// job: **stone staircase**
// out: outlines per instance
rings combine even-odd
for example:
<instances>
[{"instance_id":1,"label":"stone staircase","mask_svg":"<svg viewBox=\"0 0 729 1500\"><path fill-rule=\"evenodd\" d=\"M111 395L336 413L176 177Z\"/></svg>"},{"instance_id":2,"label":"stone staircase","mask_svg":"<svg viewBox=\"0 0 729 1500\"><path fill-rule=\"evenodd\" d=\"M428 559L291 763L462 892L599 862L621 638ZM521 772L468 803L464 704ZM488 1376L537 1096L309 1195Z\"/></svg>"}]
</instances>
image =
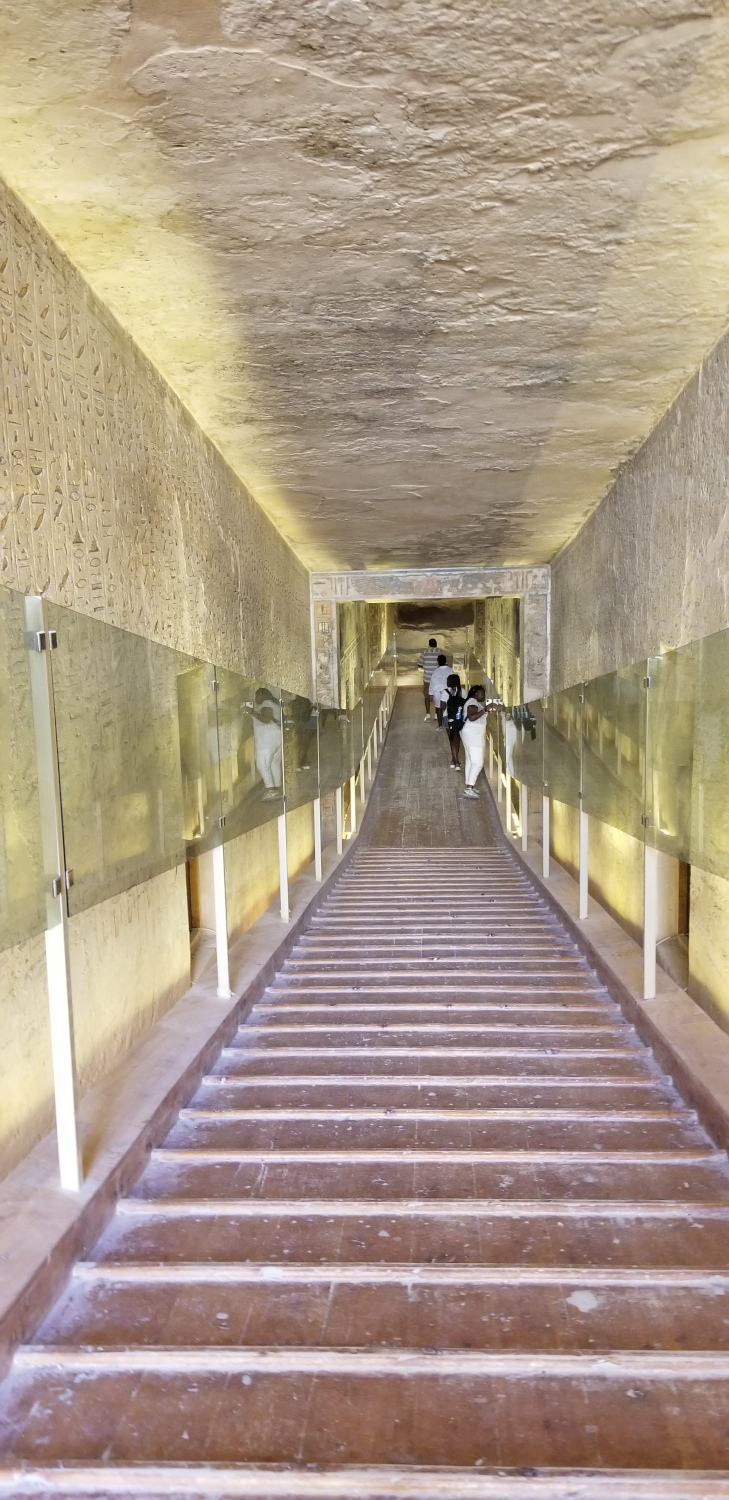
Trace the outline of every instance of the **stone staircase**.
<instances>
[{"instance_id":1,"label":"stone staircase","mask_svg":"<svg viewBox=\"0 0 729 1500\"><path fill-rule=\"evenodd\" d=\"M22 1348L0 1393L0 1494L286 1500L693 1500L729 1494L729 1174L727 1166L506 848L359 850L280 973L186 1109L30 1346Z\"/></svg>"}]
</instances>

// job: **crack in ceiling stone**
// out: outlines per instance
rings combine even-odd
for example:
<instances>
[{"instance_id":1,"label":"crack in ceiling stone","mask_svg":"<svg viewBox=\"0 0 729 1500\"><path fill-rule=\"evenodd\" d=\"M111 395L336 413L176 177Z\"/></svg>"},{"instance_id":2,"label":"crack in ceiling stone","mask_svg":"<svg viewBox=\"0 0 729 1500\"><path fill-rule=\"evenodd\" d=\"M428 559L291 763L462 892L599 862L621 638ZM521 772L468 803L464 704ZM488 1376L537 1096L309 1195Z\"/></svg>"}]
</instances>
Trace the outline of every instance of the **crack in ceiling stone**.
<instances>
[{"instance_id":1,"label":"crack in ceiling stone","mask_svg":"<svg viewBox=\"0 0 729 1500\"><path fill-rule=\"evenodd\" d=\"M9 0L0 19L0 168L170 383L307 565L318 568L545 562L573 535L729 322L727 190L729 186L729 18L724 0L614 0L549 0L500 6L478 0L61 0Z\"/></svg>"}]
</instances>

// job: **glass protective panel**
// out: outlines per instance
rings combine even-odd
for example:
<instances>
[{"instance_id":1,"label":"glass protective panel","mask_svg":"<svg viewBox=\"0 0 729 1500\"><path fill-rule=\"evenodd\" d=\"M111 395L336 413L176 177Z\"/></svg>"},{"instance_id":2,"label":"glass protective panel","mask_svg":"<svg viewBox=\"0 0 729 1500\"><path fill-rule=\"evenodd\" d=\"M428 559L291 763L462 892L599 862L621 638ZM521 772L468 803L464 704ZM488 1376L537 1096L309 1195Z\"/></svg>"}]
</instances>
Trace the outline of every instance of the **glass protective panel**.
<instances>
[{"instance_id":1,"label":"glass protective panel","mask_svg":"<svg viewBox=\"0 0 729 1500\"><path fill-rule=\"evenodd\" d=\"M282 696L283 723L284 782L286 806L289 810L313 801L319 795L318 784L317 715L316 704L305 697L284 692Z\"/></svg>"},{"instance_id":2,"label":"glass protective panel","mask_svg":"<svg viewBox=\"0 0 729 1500\"><path fill-rule=\"evenodd\" d=\"M646 840L674 858L689 860L691 853L691 817L696 697L699 645L693 645L649 660L647 670L650 686L647 693L646 775Z\"/></svg>"},{"instance_id":3,"label":"glass protective panel","mask_svg":"<svg viewBox=\"0 0 729 1500\"><path fill-rule=\"evenodd\" d=\"M344 761L344 745L343 726L349 721L343 709L320 705L319 714L319 774L320 796L330 792L341 786L345 778Z\"/></svg>"},{"instance_id":4,"label":"glass protective panel","mask_svg":"<svg viewBox=\"0 0 729 1500\"><path fill-rule=\"evenodd\" d=\"M154 642L50 603L47 607L48 626L58 631L58 648L53 654L53 678L66 861L74 876L69 893L69 912L76 913L185 860L186 814L184 810L177 682L196 667L192 659Z\"/></svg>"},{"instance_id":5,"label":"glass protective panel","mask_svg":"<svg viewBox=\"0 0 729 1500\"><path fill-rule=\"evenodd\" d=\"M542 790L544 773L543 766L543 755L544 743L543 728L544 712L542 700L537 700L529 704L516 706L512 711L512 719L517 730L513 754L514 775L522 784Z\"/></svg>"},{"instance_id":6,"label":"glass protective panel","mask_svg":"<svg viewBox=\"0 0 729 1500\"><path fill-rule=\"evenodd\" d=\"M573 687L552 695L546 701L544 719L544 771L545 789L551 798L576 807L580 807L581 773L581 704L582 686L578 684Z\"/></svg>"},{"instance_id":7,"label":"glass protective panel","mask_svg":"<svg viewBox=\"0 0 729 1500\"><path fill-rule=\"evenodd\" d=\"M22 594L2 589L0 596L0 948L7 948L43 931L46 924L44 867L33 710Z\"/></svg>"},{"instance_id":8,"label":"glass protective panel","mask_svg":"<svg viewBox=\"0 0 729 1500\"><path fill-rule=\"evenodd\" d=\"M692 790L691 862L724 878L729 878L729 634L725 631L696 643L690 648L696 654L696 679Z\"/></svg>"},{"instance_id":9,"label":"glass protective panel","mask_svg":"<svg viewBox=\"0 0 729 1500\"><path fill-rule=\"evenodd\" d=\"M353 773L355 764L354 755L355 744L354 709L346 710L340 710L339 722L341 745L341 758L342 780L348 780Z\"/></svg>"},{"instance_id":10,"label":"glass protective panel","mask_svg":"<svg viewBox=\"0 0 729 1500\"><path fill-rule=\"evenodd\" d=\"M221 786L225 841L236 837L280 815L283 811L283 784L280 695L277 691L224 669L218 669L217 704Z\"/></svg>"},{"instance_id":11,"label":"glass protective panel","mask_svg":"<svg viewBox=\"0 0 729 1500\"><path fill-rule=\"evenodd\" d=\"M583 732L583 810L592 816L642 840L644 836L645 731L647 662L639 663L592 680L586 684L582 718Z\"/></svg>"},{"instance_id":12,"label":"glass protective panel","mask_svg":"<svg viewBox=\"0 0 729 1500\"><path fill-rule=\"evenodd\" d=\"M215 669L211 664L197 662L178 674L177 687L183 799L184 834L189 854L196 855L220 841L221 796L220 783Z\"/></svg>"},{"instance_id":13,"label":"glass protective panel","mask_svg":"<svg viewBox=\"0 0 729 1500\"><path fill-rule=\"evenodd\" d=\"M369 739L378 713L384 690L384 684L378 685L378 678L380 674L374 673L366 689L363 700L363 733L365 746Z\"/></svg>"}]
</instances>

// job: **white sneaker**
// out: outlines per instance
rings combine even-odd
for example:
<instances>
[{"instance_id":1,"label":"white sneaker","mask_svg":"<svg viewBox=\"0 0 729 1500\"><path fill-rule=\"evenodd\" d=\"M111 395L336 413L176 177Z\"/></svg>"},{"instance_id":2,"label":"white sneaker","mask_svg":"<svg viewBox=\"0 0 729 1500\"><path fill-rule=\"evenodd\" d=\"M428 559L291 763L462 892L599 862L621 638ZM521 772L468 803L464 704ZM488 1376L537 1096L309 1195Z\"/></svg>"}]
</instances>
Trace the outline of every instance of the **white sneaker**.
<instances>
[{"instance_id":1,"label":"white sneaker","mask_svg":"<svg viewBox=\"0 0 729 1500\"><path fill-rule=\"evenodd\" d=\"M424 717L424 721L426 722L430 721L432 715L428 714L427 713Z\"/></svg>"},{"instance_id":2,"label":"white sneaker","mask_svg":"<svg viewBox=\"0 0 729 1500\"><path fill-rule=\"evenodd\" d=\"M466 798L476 800L479 798L479 794L474 788L466 786L464 789L463 796Z\"/></svg>"}]
</instances>

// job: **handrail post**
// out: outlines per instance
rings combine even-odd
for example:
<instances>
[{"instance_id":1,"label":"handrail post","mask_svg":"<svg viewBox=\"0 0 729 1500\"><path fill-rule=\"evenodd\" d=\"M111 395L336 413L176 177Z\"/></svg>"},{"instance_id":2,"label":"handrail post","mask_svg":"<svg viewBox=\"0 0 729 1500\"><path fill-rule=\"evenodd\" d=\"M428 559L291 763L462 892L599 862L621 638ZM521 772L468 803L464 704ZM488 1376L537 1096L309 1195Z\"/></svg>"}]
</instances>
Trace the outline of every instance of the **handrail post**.
<instances>
[{"instance_id":1,"label":"handrail post","mask_svg":"<svg viewBox=\"0 0 729 1500\"><path fill-rule=\"evenodd\" d=\"M219 998L231 999L228 936L227 901L225 870L224 846L220 844L213 848L212 857L217 971L217 993Z\"/></svg>"},{"instance_id":2,"label":"handrail post","mask_svg":"<svg viewBox=\"0 0 729 1500\"><path fill-rule=\"evenodd\" d=\"M588 915L589 883L589 820L588 815L580 805L579 816L579 916L580 920L586 919Z\"/></svg>"},{"instance_id":3,"label":"handrail post","mask_svg":"<svg viewBox=\"0 0 729 1500\"><path fill-rule=\"evenodd\" d=\"M356 777L354 773L350 777L350 832L352 836L356 834L357 828L356 799Z\"/></svg>"},{"instance_id":4,"label":"handrail post","mask_svg":"<svg viewBox=\"0 0 729 1500\"><path fill-rule=\"evenodd\" d=\"M336 846L338 855L343 854L343 788L341 785L336 788L335 795L336 825Z\"/></svg>"},{"instance_id":5,"label":"handrail post","mask_svg":"<svg viewBox=\"0 0 729 1500\"><path fill-rule=\"evenodd\" d=\"M83 1181L76 1104L76 1074L70 965L67 891L73 877L65 862L52 662L52 652L56 643L46 624L43 598L32 595L24 599L24 612L29 650L29 667L36 750L44 871L47 883L45 896L46 908L45 952L57 1142L61 1188L77 1193Z\"/></svg>"},{"instance_id":6,"label":"handrail post","mask_svg":"<svg viewBox=\"0 0 729 1500\"><path fill-rule=\"evenodd\" d=\"M657 907L657 849L647 843L644 846L644 921L643 944L643 999L655 999L656 991Z\"/></svg>"},{"instance_id":7,"label":"handrail post","mask_svg":"<svg viewBox=\"0 0 729 1500\"><path fill-rule=\"evenodd\" d=\"M521 827L521 847L523 852L527 852L528 848L528 824L529 802L529 789L527 784L523 782L520 785L520 805Z\"/></svg>"},{"instance_id":8,"label":"handrail post","mask_svg":"<svg viewBox=\"0 0 729 1500\"><path fill-rule=\"evenodd\" d=\"M314 847L315 879L320 883L323 877L322 870L322 836L321 813L321 802L320 797L316 797L313 802Z\"/></svg>"},{"instance_id":9,"label":"handrail post","mask_svg":"<svg viewBox=\"0 0 729 1500\"><path fill-rule=\"evenodd\" d=\"M288 923L290 918L288 870L287 838L286 815L285 810L278 818L279 877L280 889L280 913L282 921Z\"/></svg>"},{"instance_id":10,"label":"handrail post","mask_svg":"<svg viewBox=\"0 0 729 1500\"><path fill-rule=\"evenodd\" d=\"M542 802L542 875L545 880L550 878L550 797L543 791Z\"/></svg>"}]
</instances>

